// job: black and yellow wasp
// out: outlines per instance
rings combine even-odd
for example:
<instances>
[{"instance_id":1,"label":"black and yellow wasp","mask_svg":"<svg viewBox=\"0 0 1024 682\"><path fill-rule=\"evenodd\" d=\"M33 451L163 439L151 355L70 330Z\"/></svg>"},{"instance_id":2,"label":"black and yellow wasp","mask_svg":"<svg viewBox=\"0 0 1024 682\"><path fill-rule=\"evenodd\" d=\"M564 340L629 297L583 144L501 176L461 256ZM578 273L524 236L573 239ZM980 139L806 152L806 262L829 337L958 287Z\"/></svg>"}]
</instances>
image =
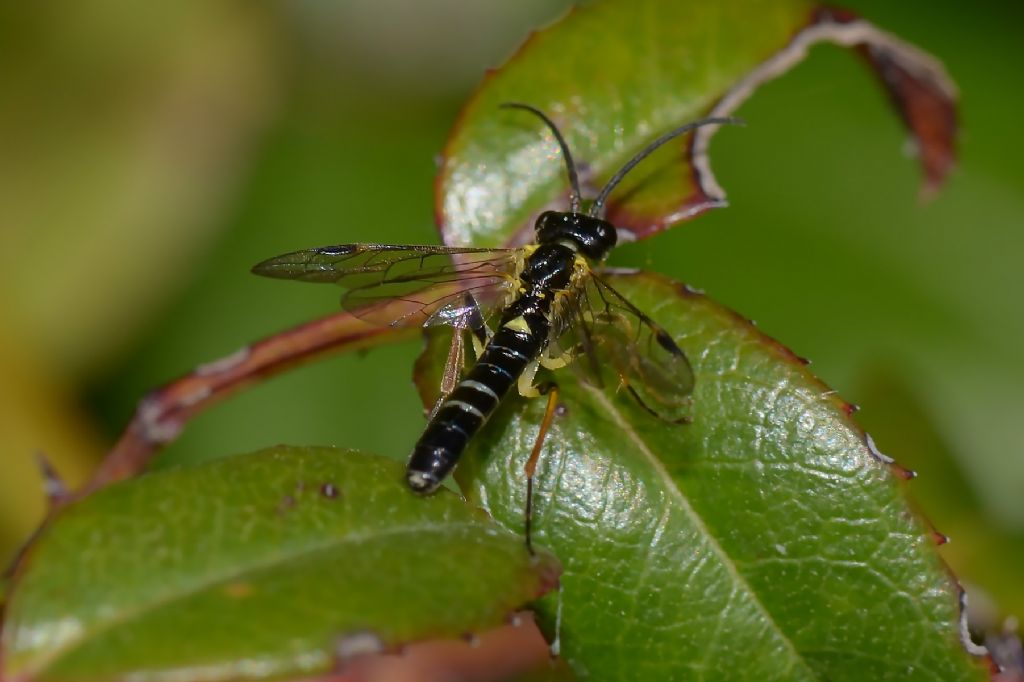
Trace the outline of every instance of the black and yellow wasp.
<instances>
[{"instance_id":1,"label":"black and yellow wasp","mask_svg":"<svg viewBox=\"0 0 1024 682\"><path fill-rule=\"evenodd\" d=\"M694 385L693 373L687 358L667 332L615 290L602 275L601 265L617 242L617 229L603 218L607 196L633 167L664 143L701 125L736 123L730 118L707 118L673 129L649 144L611 178L584 214L576 167L564 138L551 120L541 111L526 104L510 103L502 106L529 111L542 119L561 147L572 190L568 212L546 211L535 220L535 242L518 248L485 248L357 243L316 248L286 254L261 262L252 269L255 274L277 278L337 284L345 288L342 306L370 322L381 322L373 304L384 298L398 298L409 304L400 318L382 321L395 326L453 325L457 330L442 384L442 395L410 457L407 470L407 485L420 494L434 491L455 466L468 443L515 384L524 397L548 393L548 409L527 468L529 501L535 462L556 405L554 384L533 385L538 366L556 370L578 355L586 358L581 364L594 383L602 384L602 373L611 371L624 389L647 411L668 421L678 421ZM471 330L478 359L463 377L462 330ZM488 324L494 316L500 316L493 334Z\"/></svg>"}]
</instances>

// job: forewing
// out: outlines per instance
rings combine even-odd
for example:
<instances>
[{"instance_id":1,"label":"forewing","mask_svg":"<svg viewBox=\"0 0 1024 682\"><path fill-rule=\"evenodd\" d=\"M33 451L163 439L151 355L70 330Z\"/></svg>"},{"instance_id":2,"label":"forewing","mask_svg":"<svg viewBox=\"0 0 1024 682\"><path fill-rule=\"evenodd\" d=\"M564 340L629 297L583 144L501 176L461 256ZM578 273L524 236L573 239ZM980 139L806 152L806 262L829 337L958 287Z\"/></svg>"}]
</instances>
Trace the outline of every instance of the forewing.
<instances>
[{"instance_id":1,"label":"forewing","mask_svg":"<svg viewBox=\"0 0 1024 682\"><path fill-rule=\"evenodd\" d=\"M582 327L573 332L582 353L590 353L590 358L580 358L581 363L608 376L606 368L615 374L612 379L631 394L643 408L661 419L672 422L686 422L694 383L694 374L688 359L669 334L648 316L638 309L594 272L586 287L585 294L578 300L577 323Z\"/></svg>"},{"instance_id":2,"label":"forewing","mask_svg":"<svg viewBox=\"0 0 1024 682\"><path fill-rule=\"evenodd\" d=\"M298 251L264 261L253 268L255 275L319 283L334 283L346 289L342 297L342 306L360 318L372 323L387 326L428 326L442 324L465 328L473 316L488 317L493 310L503 304L508 292L514 285L518 251L513 249L490 249L416 245L349 244Z\"/></svg>"}]
</instances>

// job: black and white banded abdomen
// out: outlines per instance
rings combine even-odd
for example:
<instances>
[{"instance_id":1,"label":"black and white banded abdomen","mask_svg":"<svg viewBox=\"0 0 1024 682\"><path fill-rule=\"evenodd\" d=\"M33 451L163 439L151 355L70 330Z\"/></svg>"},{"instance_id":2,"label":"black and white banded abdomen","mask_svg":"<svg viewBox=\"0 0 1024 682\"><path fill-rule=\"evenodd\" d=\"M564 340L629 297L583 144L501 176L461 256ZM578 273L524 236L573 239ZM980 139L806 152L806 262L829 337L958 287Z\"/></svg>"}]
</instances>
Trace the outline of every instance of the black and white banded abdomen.
<instances>
[{"instance_id":1,"label":"black and white banded abdomen","mask_svg":"<svg viewBox=\"0 0 1024 682\"><path fill-rule=\"evenodd\" d=\"M550 328L546 313L547 305L529 305L530 301L524 302L534 310L533 314L502 319L502 324L485 348L478 361L447 397L433 416L414 448L407 467L407 482L412 489L421 493L429 493L436 489L455 466L473 435L483 426L529 365L537 359L546 347Z\"/></svg>"}]
</instances>

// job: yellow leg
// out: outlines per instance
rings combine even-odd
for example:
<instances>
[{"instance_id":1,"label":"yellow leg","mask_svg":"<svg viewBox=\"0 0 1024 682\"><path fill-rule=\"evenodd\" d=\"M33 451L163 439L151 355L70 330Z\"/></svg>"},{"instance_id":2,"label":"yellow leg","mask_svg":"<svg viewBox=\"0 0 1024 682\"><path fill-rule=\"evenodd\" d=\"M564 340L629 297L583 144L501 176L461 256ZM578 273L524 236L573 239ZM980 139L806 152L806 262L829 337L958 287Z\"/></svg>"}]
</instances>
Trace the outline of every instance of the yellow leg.
<instances>
[{"instance_id":1,"label":"yellow leg","mask_svg":"<svg viewBox=\"0 0 1024 682\"><path fill-rule=\"evenodd\" d=\"M539 361L535 360L530 363L519 377L517 385L518 392L524 397L531 398L539 397L542 393L538 388L533 386L533 382L539 366Z\"/></svg>"},{"instance_id":2,"label":"yellow leg","mask_svg":"<svg viewBox=\"0 0 1024 682\"><path fill-rule=\"evenodd\" d=\"M546 385L539 390L541 394L546 393L548 397L547 405L533 449L524 467L527 478L527 490L525 514L525 531L527 548L531 555L535 553L532 544L531 532L532 528L532 512L533 480L538 460L547 434L556 411L559 391L556 385L552 383Z\"/></svg>"},{"instance_id":3,"label":"yellow leg","mask_svg":"<svg viewBox=\"0 0 1024 682\"><path fill-rule=\"evenodd\" d=\"M551 347L549 347L549 351L544 354L540 359L540 364L545 368L551 370L556 370L566 366L572 362L574 355L571 350L563 351L553 355L550 353Z\"/></svg>"}]
</instances>

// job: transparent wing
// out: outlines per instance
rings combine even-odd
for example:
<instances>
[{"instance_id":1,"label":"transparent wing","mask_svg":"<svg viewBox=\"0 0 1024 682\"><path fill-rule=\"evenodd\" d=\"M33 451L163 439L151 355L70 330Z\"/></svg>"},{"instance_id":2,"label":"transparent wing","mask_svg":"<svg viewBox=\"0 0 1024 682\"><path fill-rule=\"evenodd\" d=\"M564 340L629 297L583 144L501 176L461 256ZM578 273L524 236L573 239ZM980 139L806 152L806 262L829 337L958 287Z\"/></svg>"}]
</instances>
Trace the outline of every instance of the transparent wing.
<instances>
[{"instance_id":1,"label":"transparent wing","mask_svg":"<svg viewBox=\"0 0 1024 682\"><path fill-rule=\"evenodd\" d=\"M573 301L567 312L569 317L564 324L566 331L558 343L562 348L575 347L581 356L578 361L583 369L603 383L611 372L614 378L644 409L663 420L677 423L686 421L694 384L693 370L686 356L667 332L617 291L597 273L593 273L582 296Z\"/></svg>"},{"instance_id":2,"label":"transparent wing","mask_svg":"<svg viewBox=\"0 0 1024 682\"><path fill-rule=\"evenodd\" d=\"M342 297L342 306L360 318L376 324L395 326L428 326L442 324L465 328L472 318L487 317L504 303L509 291L514 288L516 267L520 259L518 249L490 249L416 245L349 244L298 251L262 261L253 268L254 273L263 276L301 281L336 284L346 289Z\"/></svg>"}]
</instances>

